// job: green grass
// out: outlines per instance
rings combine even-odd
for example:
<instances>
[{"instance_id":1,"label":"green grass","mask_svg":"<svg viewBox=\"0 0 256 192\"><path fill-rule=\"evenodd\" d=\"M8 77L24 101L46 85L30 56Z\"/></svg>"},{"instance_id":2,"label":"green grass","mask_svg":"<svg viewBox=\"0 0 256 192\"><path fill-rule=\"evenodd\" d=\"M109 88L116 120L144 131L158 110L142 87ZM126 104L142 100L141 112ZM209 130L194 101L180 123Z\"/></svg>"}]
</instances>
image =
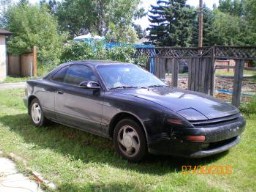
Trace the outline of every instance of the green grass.
<instances>
[{"instance_id":1,"label":"green grass","mask_svg":"<svg viewBox=\"0 0 256 192\"><path fill-rule=\"evenodd\" d=\"M7 76L5 80L4 79L3 83L9 83L24 82L30 79L33 79L38 77L42 77L49 73L54 68L58 65L49 64L47 65L40 64L39 62L37 72L37 77L19 77Z\"/></svg>"},{"instance_id":2,"label":"green grass","mask_svg":"<svg viewBox=\"0 0 256 192\"><path fill-rule=\"evenodd\" d=\"M256 131L255 127L256 121L256 114L247 118L247 126L240 144L228 152L212 157L199 160L192 160L176 158L168 156L149 156L144 162L137 164L129 163L118 156L114 151L112 141L70 128L64 126L53 124L43 128L38 128L33 126L28 116L22 101L24 90L8 90L0 92L0 150L7 154L12 152L26 160L29 167L36 171L40 172L45 178L55 183L58 187L58 191L65 192L80 191L82 192L91 191L154 191L158 192L177 191L256 191L255 181L256 179L256 156L255 143ZM204 165L208 166L213 165L217 166L228 165L233 166L233 173L229 175L189 174L183 174L181 171L181 165ZM22 171L24 166L20 165Z\"/></svg>"},{"instance_id":3,"label":"green grass","mask_svg":"<svg viewBox=\"0 0 256 192\"><path fill-rule=\"evenodd\" d=\"M7 76L7 77L4 81L4 83L13 83L20 82L24 82L32 78L33 77L15 77Z\"/></svg>"},{"instance_id":4,"label":"green grass","mask_svg":"<svg viewBox=\"0 0 256 192\"><path fill-rule=\"evenodd\" d=\"M215 71L215 75L222 76L234 76L234 71L235 70L231 69L228 71L218 69ZM256 71L244 70L243 75L246 76L250 76L255 77L256 75Z\"/></svg>"},{"instance_id":5,"label":"green grass","mask_svg":"<svg viewBox=\"0 0 256 192\"><path fill-rule=\"evenodd\" d=\"M245 115L250 116L252 114L256 114L256 96L252 96L254 97L251 97L249 102L243 103L241 103L240 108L239 106L240 111L244 113Z\"/></svg>"}]
</instances>

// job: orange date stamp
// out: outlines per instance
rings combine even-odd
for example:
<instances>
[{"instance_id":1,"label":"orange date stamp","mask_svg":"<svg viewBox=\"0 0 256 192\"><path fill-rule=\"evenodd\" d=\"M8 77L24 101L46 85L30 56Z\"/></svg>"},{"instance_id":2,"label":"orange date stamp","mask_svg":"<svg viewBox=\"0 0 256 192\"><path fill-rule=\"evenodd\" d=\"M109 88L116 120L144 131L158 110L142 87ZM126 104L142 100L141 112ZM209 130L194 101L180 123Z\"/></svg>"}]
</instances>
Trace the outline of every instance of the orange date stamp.
<instances>
[{"instance_id":1,"label":"orange date stamp","mask_svg":"<svg viewBox=\"0 0 256 192\"><path fill-rule=\"evenodd\" d=\"M181 170L183 175L184 174L202 174L219 175L229 175L233 173L233 167L230 165L210 165L204 166L198 165L182 165Z\"/></svg>"}]
</instances>

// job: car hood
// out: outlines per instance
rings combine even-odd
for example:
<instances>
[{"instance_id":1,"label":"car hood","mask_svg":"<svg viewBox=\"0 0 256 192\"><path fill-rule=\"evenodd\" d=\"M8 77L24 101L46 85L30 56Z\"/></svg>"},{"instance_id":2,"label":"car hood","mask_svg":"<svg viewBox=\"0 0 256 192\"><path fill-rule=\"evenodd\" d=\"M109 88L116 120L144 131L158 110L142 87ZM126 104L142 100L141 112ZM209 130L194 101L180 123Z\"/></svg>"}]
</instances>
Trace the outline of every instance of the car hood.
<instances>
[{"instance_id":1,"label":"car hood","mask_svg":"<svg viewBox=\"0 0 256 192\"><path fill-rule=\"evenodd\" d=\"M231 105L216 99L208 95L196 92L167 87L158 87L160 88L140 89L135 90L133 89L128 90L128 89L122 91L122 94L129 95L156 103L168 109L178 113L183 116L189 120L198 120L213 119L227 116L235 114L239 112L237 108Z\"/></svg>"}]
</instances>

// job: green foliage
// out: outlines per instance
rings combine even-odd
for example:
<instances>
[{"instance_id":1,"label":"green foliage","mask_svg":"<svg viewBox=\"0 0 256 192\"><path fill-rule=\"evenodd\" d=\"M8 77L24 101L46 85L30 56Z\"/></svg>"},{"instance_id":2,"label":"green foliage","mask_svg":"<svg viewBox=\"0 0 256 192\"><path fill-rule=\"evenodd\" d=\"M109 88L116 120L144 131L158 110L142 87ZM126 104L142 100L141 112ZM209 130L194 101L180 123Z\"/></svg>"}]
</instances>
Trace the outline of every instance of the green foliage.
<instances>
[{"instance_id":1,"label":"green foliage","mask_svg":"<svg viewBox=\"0 0 256 192\"><path fill-rule=\"evenodd\" d=\"M245 12L243 5L243 0L219 0L219 4L218 9L222 12L227 13L231 15L238 16L243 16Z\"/></svg>"},{"instance_id":2,"label":"green foliage","mask_svg":"<svg viewBox=\"0 0 256 192\"><path fill-rule=\"evenodd\" d=\"M251 40L255 45L256 39L256 1L254 0L245 0L244 7L245 5L245 17L248 22L248 27L250 30L250 34Z\"/></svg>"},{"instance_id":3,"label":"green foliage","mask_svg":"<svg viewBox=\"0 0 256 192\"><path fill-rule=\"evenodd\" d=\"M58 4L56 0L40 0L40 5L42 6L46 6L49 10L50 12L54 14L54 12L55 14L58 6Z\"/></svg>"},{"instance_id":4,"label":"green foliage","mask_svg":"<svg viewBox=\"0 0 256 192\"><path fill-rule=\"evenodd\" d=\"M62 62L66 62L76 60L96 59L99 60L109 60L125 62L133 62L133 56L135 52L134 48L130 46L121 47L117 47L109 49L105 49L104 45L100 43L96 43L96 45L90 45L86 43L82 42L69 42L69 43L65 45L64 50L62 54L61 59Z\"/></svg>"},{"instance_id":5,"label":"green foliage","mask_svg":"<svg viewBox=\"0 0 256 192\"><path fill-rule=\"evenodd\" d=\"M146 35L146 30L144 29L142 29L141 25L137 24L134 24L133 22L133 27L136 32L139 39L141 39L145 37L146 37L147 33Z\"/></svg>"},{"instance_id":6,"label":"green foliage","mask_svg":"<svg viewBox=\"0 0 256 192\"><path fill-rule=\"evenodd\" d=\"M106 40L109 42L129 43L135 43L138 39L137 34L133 27L129 25L128 26L124 25L117 25L113 23L110 23L109 25L109 29L106 35Z\"/></svg>"},{"instance_id":7,"label":"green foliage","mask_svg":"<svg viewBox=\"0 0 256 192\"><path fill-rule=\"evenodd\" d=\"M248 116L253 115L255 115L256 113L256 96L253 96L250 102L244 103L243 102L239 108L242 113Z\"/></svg>"},{"instance_id":8,"label":"green foliage","mask_svg":"<svg viewBox=\"0 0 256 192\"><path fill-rule=\"evenodd\" d=\"M88 44L81 42L70 42L64 46L64 50L61 56L61 62L66 62L76 60L82 60L92 58L94 56L92 46L91 48Z\"/></svg>"},{"instance_id":9,"label":"green foliage","mask_svg":"<svg viewBox=\"0 0 256 192\"><path fill-rule=\"evenodd\" d=\"M109 59L115 61L129 62L132 63L134 62L134 60L133 56L135 52L135 49L133 47L129 46L124 46L126 47L116 47L108 50L107 53L107 58L105 59Z\"/></svg>"},{"instance_id":10,"label":"green foliage","mask_svg":"<svg viewBox=\"0 0 256 192\"><path fill-rule=\"evenodd\" d=\"M207 5L204 5L203 8L203 46L211 46L216 44L216 40L219 39L216 37L216 33L213 33L213 24L215 17L214 12L210 9L205 6ZM198 27L199 27L198 16L196 16L193 21L193 28L192 37L192 41L191 43L193 47L197 47L198 45L198 38L199 34Z\"/></svg>"},{"instance_id":11,"label":"green foliage","mask_svg":"<svg viewBox=\"0 0 256 192\"><path fill-rule=\"evenodd\" d=\"M255 45L256 37L256 29L255 24L253 21L255 18L256 5L255 1L247 0L221 0L218 8L213 11L214 16L214 20L212 26L212 30L210 33L212 37L215 37L215 44L222 45L234 45L238 46L251 45ZM255 5L255 11L253 8Z\"/></svg>"},{"instance_id":12,"label":"green foliage","mask_svg":"<svg viewBox=\"0 0 256 192\"><path fill-rule=\"evenodd\" d=\"M216 9L214 13L215 15L215 19L213 25L213 33L218 37L216 40L216 44L227 45L232 45L237 44L237 40L233 37L236 37L238 34L240 26L239 25L240 21L239 17L235 16L231 16L230 14L221 12L222 11L217 10Z\"/></svg>"},{"instance_id":13,"label":"green foliage","mask_svg":"<svg viewBox=\"0 0 256 192\"><path fill-rule=\"evenodd\" d=\"M255 45L256 39L256 0L219 0L219 6L213 10L209 9L204 5L203 9L204 13L203 28L203 46L222 45L233 45L238 46ZM151 41L160 46L180 46L184 47L189 46L198 46L198 16L195 9L186 5L186 0L179 1L175 0L158 0L156 6L151 6L151 10L149 12L149 19L152 24L149 29L150 30L149 37Z\"/></svg>"},{"instance_id":14,"label":"green foliage","mask_svg":"<svg viewBox=\"0 0 256 192\"><path fill-rule=\"evenodd\" d=\"M216 44L223 45L238 45L236 46L250 45L254 44L252 32L251 27L245 18L233 15L228 14L230 13L225 13L218 10L214 10L215 19L213 23L212 31L211 33L216 36Z\"/></svg>"},{"instance_id":15,"label":"green foliage","mask_svg":"<svg viewBox=\"0 0 256 192\"><path fill-rule=\"evenodd\" d=\"M192 37L192 24L195 17L195 10L190 7L191 6L186 5L186 0L158 0L156 6L151 5L150 16L149 14L149 19L152 24L149 29L149 39L156 44L163 46L179 46L186 47L190 46L191 41Z\"/></svg>"},{"instance_id":16,"label":"green foliage","mask_svg":"<svg viewBox=\"0 0 256 192\"><path fill-rule=\"evenodd\" d=\"M12 83L21 82L25 82L31 78L32 77L15 77L7 76L7 77L4 81L4 83Z\"/></svg>"},{"instance_id":17,"label":"green foliage","mask_svg":"<svg viewBox=\"0 0 256 192\"><path fill-rule=\"evenodd\" d=\"M125 27L131 26L133 17L134 16L138 17L143 15L143 11L137 9L138 3L139 5L139 0L114 0L116 1L108 0L63 0L58 7L56 15L57 15L59 23L64 31L68 31L72 37L80 35L82 33L90 32L98 35L103 36L108 32L110 23L114 23L116 29L117 27L121 32L121 28L124 32L127 28Z\"/></svg>"},{"instance_id":18,"label":"green foliage","mask_svg":"<svg viewBox=\"0 0 256 192\"><path fill-rule=\"evenodd\" d=\"M48 9L44 6L40 7L32 5L26 4L19 4L13 6L9 8L7 14L8 22L7 27L13 34L10 39L8 43L8 49L9 53L14 54L20 54L32 51L33 46L37 46L38 50L38 58L40 62L47 63L55 63L59 62L59 58L62 50L62 44L65 38L65 35L59 34L57 21L54 18L48 11Z\"/></svg>"}]
</instances>

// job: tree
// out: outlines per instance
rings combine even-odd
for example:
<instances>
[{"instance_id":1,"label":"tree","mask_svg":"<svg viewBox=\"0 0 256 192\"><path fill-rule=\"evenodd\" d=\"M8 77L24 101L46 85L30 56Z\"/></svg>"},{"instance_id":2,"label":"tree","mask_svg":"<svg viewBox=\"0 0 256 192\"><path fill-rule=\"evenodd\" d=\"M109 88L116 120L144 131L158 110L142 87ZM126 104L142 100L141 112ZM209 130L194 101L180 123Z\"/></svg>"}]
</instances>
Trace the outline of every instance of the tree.
<instances>
[{"instance_id":1,"label":"tree","mask_svg":"<svg viewBox=\"0 0 256 192\"><path fill-rule=\"evenodd\" d=\"M92 18L97 16L88 13L89 12L91 7L91 1L89 0L74 0L76 1L70 0L64 0L59 6L56 13L57 18L61 28L61 30L66 31L68 31L71 37L77 36L80 35L81 31L87 31L85 32L91 31L91 26L93 21Z\"/></svg>"},{"instance_id":2,"label":"tree","mask_svg":"<svg viewBox=\"0 0 256 192\"><path fill-rule=\"evenodd\" d=\"M204 3L203 8L203 46L211 46L216 44L216 40L217 38L215 33L212 33L213 29L213 25L215 17L213 10L209 9ZM193 21L192 43L191 41L192 46L197 47L198 45L198 24L199 26L198 18L198 14Z\"/></svg>"},{"instance_id":3,"label":"tree","mask_svg":"<svg viewBox=\"0 0 256 192\"><path fill-rule=\"evenodd\" d=\"M96 34L102 36L106 35L109 29L110 24L113 23L115 24L115 28L119 28L125 26L131 25L132 23L133 16L140 16L141 12L137 8L139 0L85 0L64 0L58 7L56 15L63 30L69 31L71 36L76 36L88 32Z\"/></svg>"},{"instance_id":4,"label":"tree","mask_svg":"<svg viewBox=\"0 0 256 192\"><path fill-rule=\"evenodd\" d=\"M137 34L133 27L130 25L122 25L124 26L115 25L114 23L110 23L109 25L109 29L106 35L106 39L108 42L112 42L129 43L135 43L138 39Z\"/></svg>"},{"instance_id":5,"label":"tree","mask_svg":"<svg viewBox=\"0 0 256 192\"><path fill-rule=\"evenodd\" d=\"M251 26L251 29L255 36L256 30L256 1L252 0L245 0L245 17L248 21L250 26Z\"/></svg>"},{"instance_id":6,"label":"tree","mask_svg":"<svg viewBox=\"0 0 256 192\"><path fill-rule=\"evenodd\" d=\"M158 45L165 46L179 46L186 47L190 45L192 37L192 23L195 17L195 10L190 7L191 6L186 5L186 0L158 0L156 6L151 5L151 9L149 12L149 21L152 23L148 29L149 31L149 39L154 43Z\"/></svg>"},{"instance_id":7,"label":"tree","mask_svg":"<svg viewBox=\"0 0 256 192\"><path fill-rule=\"evenodd\" d=\"M244 14L243 0L219 0L219 4L218 9L219 10L222 12L227 13L234 16L243 16Z\"/></svg>"},{"instance_id":8,"label":"tree","mask_svg":"<svg viewBox=\"0 0 256 192\"><path fill-rule=\"evenodd\" d=\"M58 6L58 4L56 0L47 0L49 1L45 0L40 0L40 4L41 6L45 6L49 9L52 14L55 14L57 10Z\"/></svg>"},{"instance_id":9,"label":"tree","mask_svg":"<svg viewBox=\"0 0 256 192\"><path fill-rule=\"evenodd\" d=\"M141 39L145 37L146 37L146 30L143 30L141 26L133 23L132 25L134 28L136 32L139 39Z\"/></svg>"},{"instance_id":10,"label":"tree","mask_svg":"<svg viewBox=\"0 0 256 192\"><path fill-rule=\"evenodd\" d=\"M61 53L62 43L64 39L64 35L58 34L58 27L57 22L54 18L48 11L48 10L45 6L41 7L36 6L28 4L20 4L12 6L8 9L7 16L8 20L7 27L13 34L10 39L8 43L8 48L10 53L16 54L20 54L30 52L34 46L38 46L38 59L44 63L53 62L58 62L58 59Z\"/></svg>"},{"instance_id":11,"label":"tree","mask_svg":"<svg viewBox=\"0 0 256 192\"><path fill-rule=\"evenodd\" d=\"M238 46L251 45L255 43L252 40L253 36L252 29L247 20L243 17L235 16L228 13L224 13L218 10L214 10L215 17L213 27L212 34L215 34L216 38L216 44L223 45L234 45Z\"/></svg>"},{"instance_id":12,"label":"tree","mask_svg":"<svg viewBox=\"0 0 256 192\"><path fill-rule=\"evenodd\" d=\"M221 0L218 8L214 10L214 22L213 22L211 34L216 37L215 40L215 44L224 45L235 45L239 46L250 45L254 45L256 40L256 27L254 27L256 23L253 23L253 19L254 19L256 15L252 14L254 16L248 16L255 11L249 11L253 9L253 4L256 7L255 1L247 0L232 0Z\"/></svg>"}]
</instances>

